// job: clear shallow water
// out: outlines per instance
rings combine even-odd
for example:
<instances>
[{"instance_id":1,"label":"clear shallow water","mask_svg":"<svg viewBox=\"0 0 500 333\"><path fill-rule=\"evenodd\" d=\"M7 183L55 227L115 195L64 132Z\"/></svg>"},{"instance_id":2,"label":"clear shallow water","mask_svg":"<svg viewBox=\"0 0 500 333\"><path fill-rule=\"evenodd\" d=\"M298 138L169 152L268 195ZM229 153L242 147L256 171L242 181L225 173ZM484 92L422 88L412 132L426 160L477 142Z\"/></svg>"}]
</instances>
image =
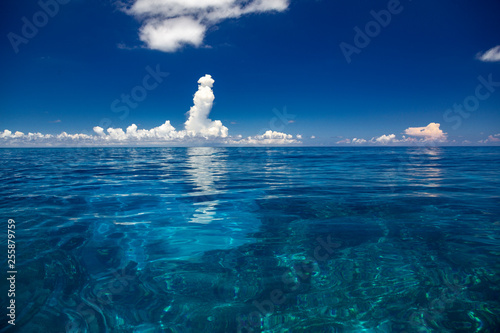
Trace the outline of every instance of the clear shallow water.
<instances>
[{"instance_id":1,"label":"clear shallow water","mask_svg":"<svg viewBox=\"0 0 500 333\"><path fill-rule=\"evenodd\" d=\"M8 218L17 220L17 317L15 329L6 329L6 320L2 314L0 331L43 332L498 332L500 324L500 149L493 148L173 148L1 149L0 182L0 216L6 232ZM0 284L3 305L8 287L4 279ZM6 249L6 236L1 237L1 247Z\"/></svg>"}]
</instances>

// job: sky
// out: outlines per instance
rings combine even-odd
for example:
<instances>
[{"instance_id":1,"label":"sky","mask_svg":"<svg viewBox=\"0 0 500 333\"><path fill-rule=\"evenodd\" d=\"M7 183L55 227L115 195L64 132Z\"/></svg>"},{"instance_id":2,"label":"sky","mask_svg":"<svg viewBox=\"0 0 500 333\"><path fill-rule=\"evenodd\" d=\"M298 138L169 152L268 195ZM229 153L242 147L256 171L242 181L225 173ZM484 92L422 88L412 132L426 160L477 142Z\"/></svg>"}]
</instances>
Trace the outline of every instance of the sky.
<instances>
[{"instance_id":1,"label":"sky","mask_svg":"<svg viewBox=\"0 0 500 333\"><path fill-rule=\"evenodd\" d=\"M338 146L369 145L500 145L500 2L496 0L388 1L348 0L68 0L4 0L0 5L1 52L0 115L0 147L19 146L180 145L286 145Z\"/></svg>"}]
</instances>

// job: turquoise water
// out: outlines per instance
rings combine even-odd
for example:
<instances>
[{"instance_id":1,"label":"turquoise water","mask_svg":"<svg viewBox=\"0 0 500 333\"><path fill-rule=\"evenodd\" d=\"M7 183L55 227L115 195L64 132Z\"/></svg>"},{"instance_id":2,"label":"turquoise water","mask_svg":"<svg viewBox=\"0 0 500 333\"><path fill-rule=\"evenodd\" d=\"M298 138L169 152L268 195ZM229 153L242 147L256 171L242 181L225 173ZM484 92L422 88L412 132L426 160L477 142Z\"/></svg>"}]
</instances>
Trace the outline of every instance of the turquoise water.
<instances>
[{"instance_id":1,"label":"turquoise water","mask_svg":"<svg viewBox=\"0 0 500 333\"><path fill-rule=\"evenodd\" d=\"M7 250L7 219L16 220L17 277L16 282L16 327L8 326L5 314L0 317L1 332L436 332L499 332L500 320L500 149L495 147L387 148L96 148L67 149L1 149L0 182L0 216L3 226L1 247ZM0 295L5 310L8 283L2 278ZM2 262L7 272L6 257Z\"/></svg>"}]
</instances>

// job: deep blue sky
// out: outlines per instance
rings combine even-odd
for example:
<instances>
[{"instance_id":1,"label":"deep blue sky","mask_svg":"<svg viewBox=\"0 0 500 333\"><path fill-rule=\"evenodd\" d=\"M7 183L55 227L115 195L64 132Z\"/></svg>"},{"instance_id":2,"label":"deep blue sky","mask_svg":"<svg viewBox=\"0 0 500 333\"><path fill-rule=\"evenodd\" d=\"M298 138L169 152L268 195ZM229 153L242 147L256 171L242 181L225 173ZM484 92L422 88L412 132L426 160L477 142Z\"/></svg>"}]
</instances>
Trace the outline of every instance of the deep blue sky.
<instances>
[{"instance_id":1,"label":"deep blue sky","mask_svg":"<svg viewBox=\"0 0 500 333\"><path fill-rule=\"evenodd\" d=\"M369 138L393 133L399 136L406 128L425 126L432 122L440 123L442 130L459 143L466 139L475 142L500 132L500 86L459 126L442 118L445 110L474 94L480 74L486 78L491 74L494 81L500 82L500 62L481 62L475 56L500 44L500 2L495 0L401 1L402 11L358 54L354 54L349 65L339 47L340 42L353 43L355 26L362 28L373 19L369 11L387 8L388 1L349 0L335 1L291 0L288 10L278 13L255 14L223 21L210 28L204 41L205 47L187 46L176 52L169 53L143 48L137 34L142 22L118 10L113 1L75 0L60 6L59 12L26 44L20 44L17 55L7 37L9 31L21 35L22 17L31 18L41 8L36 1L6 0L1 3L1 69L0 130L56 134L89 132L106 117L112 127L126 127L133 123L142 128L156 127L168 119L175 127L181 129L201 75L211 74L214 79L215 104L210 119L220 119L232 134L254 135L271 126L275 108L295 115L294 122L274 129L306 137L315 136L318 143L334 143L341 138ZM158 66L170 75L123 119L111 111L111 102L142 82L147 66Z\"/></svg>"}]
</instances>

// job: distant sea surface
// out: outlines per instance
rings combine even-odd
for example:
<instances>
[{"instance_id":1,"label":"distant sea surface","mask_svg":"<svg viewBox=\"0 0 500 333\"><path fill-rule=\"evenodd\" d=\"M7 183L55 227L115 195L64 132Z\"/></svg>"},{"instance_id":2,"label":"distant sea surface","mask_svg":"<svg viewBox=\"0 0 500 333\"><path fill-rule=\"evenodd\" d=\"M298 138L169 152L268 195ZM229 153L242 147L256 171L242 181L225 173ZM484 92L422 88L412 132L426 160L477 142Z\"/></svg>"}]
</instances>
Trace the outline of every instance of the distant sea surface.
<instances>
[{"instance_id":1,"label":"distant sea surface","mask_svg":"<svg viewBox=\"0 0 500 333\"><path fill-rule=\"evenodd\" d=\"M277 332L500 332L500 147L288 148L83 148L61 149L0 149L0 204L2 261L0 332ZM16 327L7 324L7 219L16 220Z\"/></svg>"}]
</instances>

